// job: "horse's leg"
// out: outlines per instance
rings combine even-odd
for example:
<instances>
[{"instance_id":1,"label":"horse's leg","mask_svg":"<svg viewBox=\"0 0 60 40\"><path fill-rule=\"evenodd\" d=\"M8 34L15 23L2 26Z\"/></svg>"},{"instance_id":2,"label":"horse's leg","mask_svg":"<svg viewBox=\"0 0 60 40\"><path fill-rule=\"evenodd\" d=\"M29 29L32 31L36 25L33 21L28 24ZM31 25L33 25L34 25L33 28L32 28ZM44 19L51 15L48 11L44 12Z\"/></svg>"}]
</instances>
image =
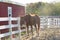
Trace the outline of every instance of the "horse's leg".
<instances>
[{"instance_id":1,"label":"horse's leg","mask_svg":"<svg viewBox=\"0 0 60 40\"><path fill-rule=\"evenodd\" d=\"M27 36L26 39L28 39L29 33L29 25L26 24L26 32Z\"/></svg>"},{"instance_id":2,"label":"horse's leg","mask_svg":"<svg viewBox=\"0 0 60 40\"><path fill-rule=\"evenodd\" d=\"M40 24L38 24L38 35L39 37L40 26Z\"/></svg>"},{"instance_id":3,"label":"horse's leg","mask_svg":"<svg viewBox=\"0 0 60 40\"><path fill-rule=\"evenodd\" d=\"M29 27L30 26L26 25L27 27L27 33L29 37Z\"/></svg>"},{"instance_id":4,"label":"horse's leg","mask_svg":"<svg viewBox=\"0 0 60 40\"><path fill-rule=\"evenodd\" d=\"M32 35L33 37L33 28L31 24L31 29Z\"/></svg>"},{"instance_id":5,"label":"horse's leg","mask_svg":"<svg viewBox=\"0 0 60 40\"><path fill-rule=\"evenodd\" d=\"M37 27L35 23L34 27L35 25L36 32L37 34Z\"/></svg>"},{"instance_id":6,"label":"horse's leg","mask_svg":"<svg viewBox=\"0 0 60 40\"><path fill-rule=\"evenodd\" d=\"M32 36L32 40L33 40L33 26L31 24L31 28Z\"/></svg>"}]
</instances>

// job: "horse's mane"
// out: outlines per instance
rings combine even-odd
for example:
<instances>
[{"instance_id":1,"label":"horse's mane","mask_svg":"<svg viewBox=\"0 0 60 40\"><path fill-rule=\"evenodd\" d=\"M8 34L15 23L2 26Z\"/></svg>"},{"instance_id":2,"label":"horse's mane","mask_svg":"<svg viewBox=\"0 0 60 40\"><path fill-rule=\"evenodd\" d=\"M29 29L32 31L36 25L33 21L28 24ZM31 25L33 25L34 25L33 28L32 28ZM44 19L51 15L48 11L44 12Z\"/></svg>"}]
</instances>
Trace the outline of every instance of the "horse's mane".
<instances>
[{"instance_id":1,"label":"horse's mane","mask_svg":"<svg viewBox=\"0 0 60 40\"><path fill-rule=\"evenodd\" d=\"M29 15L32 16L39 16L36 14L26 14L25 16Z\"/></svg>"},{"instance_id":2,"label":"horse's mane","mask_svg":"<svg viewBox=\"0 0 60 40\"><path fill-rule=\"evenodd\" d=\"M30 14L30 16L35 16L37 14Z\"/></svg>"}]
</instances>

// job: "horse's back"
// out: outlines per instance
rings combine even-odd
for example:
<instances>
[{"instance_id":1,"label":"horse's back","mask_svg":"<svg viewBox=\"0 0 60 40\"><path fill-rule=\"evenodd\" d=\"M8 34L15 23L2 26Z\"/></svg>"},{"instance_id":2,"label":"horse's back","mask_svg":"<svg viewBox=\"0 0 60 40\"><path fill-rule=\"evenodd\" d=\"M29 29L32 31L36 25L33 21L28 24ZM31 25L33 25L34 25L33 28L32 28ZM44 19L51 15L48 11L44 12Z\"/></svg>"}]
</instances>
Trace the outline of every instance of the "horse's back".
<instances>
[{"instance_id":1,"label":"horse's back","mask_svg":"<svg viewBox=\"0 0 60 40\"><path fill-rule=\"evenodd\" d=\"M28 25L40 24L40 17L37 15L33 16L29 15L25 15L21 20L21 25L25 23Z\"/></svg>"},{"instance_id":2,"label":"horse's back","mask_svg":"<svg viewBox=\"0 0 60 40\"><path fill-rule=\"evenodd\" d=\"M37 14L35 17L36 23L40 23L40 18Z\"/></svg>"},{"instance_id":3,"label":"horse's back","mask_svg":"<svg viewBox=\"0 0 60 40\"><path fill-rule=\"evenodd\" d=\"M38 15L34 15L36 16L31 16L31 20L30 18L31 21L31 24L39 24L40 23L40 19Z\"/></svg>"}]
</instances>

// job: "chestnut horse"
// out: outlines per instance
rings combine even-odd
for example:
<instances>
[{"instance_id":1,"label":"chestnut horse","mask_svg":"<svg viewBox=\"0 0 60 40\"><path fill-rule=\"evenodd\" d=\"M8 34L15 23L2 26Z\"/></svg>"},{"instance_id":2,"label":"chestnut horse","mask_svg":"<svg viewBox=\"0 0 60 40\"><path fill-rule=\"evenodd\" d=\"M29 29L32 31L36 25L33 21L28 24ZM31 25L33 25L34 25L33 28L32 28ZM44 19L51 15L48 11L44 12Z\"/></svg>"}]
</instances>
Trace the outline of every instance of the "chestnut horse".
<instances>
[{"instance_id":1,"label":"chestnut horse","mask_svg":"<svg viewBox=\"0 0 60 40\"><path fill-rule=\"evenodd\" d=\"M29 34L29 25L31 28L32 36L33 34L33 25L36 29L36 34L37 32L39 36L40 24L40 17L37 15L32 16L29 14L27 15L26 15L23 17L22 17L20 22L21 26L25 23L26 25L28 36Z\"/></svg>"}]
</instances>

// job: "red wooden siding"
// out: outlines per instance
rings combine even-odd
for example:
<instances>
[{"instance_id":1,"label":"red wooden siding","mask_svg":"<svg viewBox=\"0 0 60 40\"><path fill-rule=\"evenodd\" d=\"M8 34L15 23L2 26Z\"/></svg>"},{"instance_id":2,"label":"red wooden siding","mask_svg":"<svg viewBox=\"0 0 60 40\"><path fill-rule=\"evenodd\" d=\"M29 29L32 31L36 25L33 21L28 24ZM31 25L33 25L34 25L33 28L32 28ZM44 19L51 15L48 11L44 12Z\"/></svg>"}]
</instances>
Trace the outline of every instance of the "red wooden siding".
<instances>
[{"instance_id":1,"label":"red wooden siding","mask_svg":"<svg viewBox=\"0 0 60 40\"><path fill-rule=\"evenodd\" d=\"M25 15L25 7L23 6L13 4L9 3L0 2L0 17L7 17L8 15L8 7L12 7L12 15L13 17L17 17L20 16L20 17Z\"/></svg>"}]
</instances>

